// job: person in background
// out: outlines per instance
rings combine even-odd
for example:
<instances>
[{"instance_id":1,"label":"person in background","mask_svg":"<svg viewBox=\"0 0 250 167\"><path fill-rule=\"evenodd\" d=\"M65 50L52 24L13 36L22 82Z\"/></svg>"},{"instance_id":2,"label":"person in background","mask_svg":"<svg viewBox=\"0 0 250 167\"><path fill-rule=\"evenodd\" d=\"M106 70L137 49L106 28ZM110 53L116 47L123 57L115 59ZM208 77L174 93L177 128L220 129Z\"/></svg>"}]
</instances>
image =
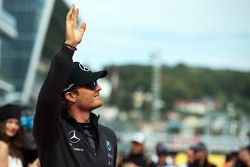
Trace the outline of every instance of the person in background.
<instances>
[{"instance_id":1,"label":"person in background","mask_svg":"<svg viewBox=\"0 0 250 167\"><path fill-rule=\"evenodd\" d=\"M23 167L22 162L22 158L21 149L23 140L22 131L19 124L20 122L21 111L21 107L17 105L11 104L7 104L1 107L0 108L0 167ZM37 158L32 164L28 164L28 167L38 167L40 166L39 161Z\"/></svg>"},{"instance_id":2,"label":"person in background","mask_svg":"<svg viewBox=\"0 0 250 167\"><path fill-rule=\"evenodd\" d=\"M123 162L122 165L124 167L147 167L152 166L152 162L150 158L146 155L144 151L145 151L145 136L141 133L137 133L132 137L131 146L131 150L129 154L125 157Z\"/></svg>"},{"instance_id":3,"label":"person in background","mask_svg":"<svg viewBox=\"0 0 250 167\"><path fill-rule=\"evenodd\" d=\"M125 156L124 152L121 151L117 153L117 156L116 167L122 167L123 160L124 158L124 154Z\"/></svg>"},{"instance_id":4,"label":"person in background","mask_svg":"<svg viewBox=\"0 0 250 167\"><path fill-rule=\"evenodd\" d=\"M240 149L238 155L238 159L237 159L235 167L250 167L250 149L249 151L248 147L244 147Z\"/></svg>"},{"instance_id":5,"label":"person in background","mask_svg":"<svg viewBox=\"0 0 250 167\"><path fill-rule=\"evenodd\" d=\"M26 166L30 163L31 163L36 159L38 158L36 143L35 144L34 138L32 133L33 123L33 114L32 110L28 107L23 107L22 114L21 118L20 125L23 130L23 144L22 148L23 162L24 166Z\"/></svg>"},{"instance_id":6,"label":"person in background","mask_svg":"<svg viewBox=\"0 0 250 167\"><path fill-rule=\"evenodd\" d=\"M208 159L208 150L205 144L201 142L197 143L194 147L193 145L194 156L194 160L192 164L189 165L192 167L216 167L216 165L209 162Z\"/></svg>"},{"instance_id":7,"label":"person in background","mask_svg":"<svg viewBox=\"0 0 250 167\"><path fill-rule=\"evenodd\" d=\"M194 161L194 151L192 146L190 147L189 147L186 153L187 155L187 166L190 167L191 165Z\"/></svg>"},{"instance_id":8,"label":"person in background","mask_svg":"<svg viewBox=\"0 0 250 167\"><path fill-rule=\"evenodd\" d=\"M162 144L158 144L160 145L157 145L156 149L156 153L158 157L158 161L151 166L155 167L174 167L174 165L170 163L167 162L167 158L168 154L167 148Z\"/></svg>"},{"instance_id":9,"label":"person in background","mask_svg":"<svg viewBox=\"0 0 250 167\"><path fill-rule=\"evenodd\" d=\"M237 159L237 157L238 153L236 152L230 152L230 153L226 155L225 163L224 163L223 167L234 167L236 163Z\"/></svg>"},{"instance_id":10,"label":"person in background","mask_svg":"<svg viewBox=\"0 0 250 167\"><path fill-rule=\"evenodd\" d=\"M193 146L192 146L188 148L186 152L187 157L187 161L186 164L183 164L179 166L181 167L191 167L194 161L194 150Z\"/></svg>"}]
</instances>

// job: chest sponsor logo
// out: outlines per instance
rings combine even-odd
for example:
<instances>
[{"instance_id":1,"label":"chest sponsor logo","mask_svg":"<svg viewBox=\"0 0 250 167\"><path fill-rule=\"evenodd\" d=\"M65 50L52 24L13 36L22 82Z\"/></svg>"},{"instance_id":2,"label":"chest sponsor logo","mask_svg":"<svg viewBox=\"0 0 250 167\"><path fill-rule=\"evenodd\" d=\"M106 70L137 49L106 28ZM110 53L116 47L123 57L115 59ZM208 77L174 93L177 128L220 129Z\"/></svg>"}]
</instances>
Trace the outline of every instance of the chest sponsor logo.
<instances>
[{"instance_id":1,"label":"chest sponsor logo","mask_svg":"<svg viewBox=\"0 0 250 167\"><path fill-rule=\"evenodd\" d=\"M89 69L81 64L79 64L79 68L82 70L87 72L90 71Z\"/></svg>"},{"instance_id":2,"label":"chest sponsor logo","mask_svg":"<svg viewBox=\"0 0 250 167\"><path fill-rule=\"evenodd\" d=\"M80 141L80 137L78 137L76 130L71 130L68 134L68 136L70 143L78 143Z\"/></svg>"},{"instance_id":3,"label":"chest sponsor logo","mask_svg":"<svg viewBox=\"0 0 250 167\"><path fill-rule=\"evenodd\" d=\"M83 152L86 150L79 145L80 143L78 142L82 139L78 136L80 136L79 132L78 132L75 130L71 130L67 135L69 142L69 144L74 151L79 152Z\"/></svg>"}]
</instances>

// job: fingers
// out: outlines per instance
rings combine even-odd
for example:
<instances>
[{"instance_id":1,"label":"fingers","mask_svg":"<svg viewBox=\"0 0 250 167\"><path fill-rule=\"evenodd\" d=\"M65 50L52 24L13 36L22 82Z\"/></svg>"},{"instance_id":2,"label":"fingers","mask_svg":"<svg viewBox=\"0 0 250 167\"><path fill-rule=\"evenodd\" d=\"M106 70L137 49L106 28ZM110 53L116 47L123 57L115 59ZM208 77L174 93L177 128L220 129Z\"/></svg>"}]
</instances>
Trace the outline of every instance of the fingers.
<instances>
[{"instance_id":1,"label":"fingers","mask_svg":"<svg viewBox=\"0 0 250 167\"><path fill-rule=\"evenodd\" d=\"M86 26L86 22L83 22L80 27L80 32L83 33L85 32Z\"/></svg>"},{"instance_id":2,"label":"fingers","mask_svg":"<svg viewBox=\"0 0 250 167\"><path fill-rule=\"evenodd\" d=\"M77 23L79 11L79 9L77 8L74 13L73 20L75 28L76 26L77 28Z\"/></svg>"},{"instance_id":3,"label":"fingers","mask_svg":"<svg viewBox=\"0 0 250 167\"><path fill-rule=\"evenodd\" d=\"M84 22L81 24L79 28L78 27L78 19L79 11L78 7L77 9L73 3L72 6L67 15L66 22L66 38L65 42L73 46L77 46L81 41L86 28L86 23Z\"/></svg>"},{"instance_id":4,"label":"fingers","mask_svg":"<svg viewBox=\"0 0 250 167\"><path fill-rule=\"evenodd\" d=\"M73 3L67 15L67 19L71 19L73 14L74 14L75 10L75 5Z\"/></svg>"},{"instance_id":5,"label":"fingers","mask_svg":"<svg viewBox=\"0 0 250 167\"><path fill-rule=\"evenodd\" d=\"M79 11L78 7L75 11L75 19L74 17L75 21L77 21L79 12Z\"/></svg>"},{"instance_id":6,"label":"fingers","mask_svg":"<svg viewBox=\"0 0 250 167\"><path fill-rule=\"evenodd\" d=\"M72 5L66 17L67 17L67 19L71 20L75 23L77 23L78 16L79 12L79 9L74 7L76 6L73 4Z\"/></svg>"}]
</instances>

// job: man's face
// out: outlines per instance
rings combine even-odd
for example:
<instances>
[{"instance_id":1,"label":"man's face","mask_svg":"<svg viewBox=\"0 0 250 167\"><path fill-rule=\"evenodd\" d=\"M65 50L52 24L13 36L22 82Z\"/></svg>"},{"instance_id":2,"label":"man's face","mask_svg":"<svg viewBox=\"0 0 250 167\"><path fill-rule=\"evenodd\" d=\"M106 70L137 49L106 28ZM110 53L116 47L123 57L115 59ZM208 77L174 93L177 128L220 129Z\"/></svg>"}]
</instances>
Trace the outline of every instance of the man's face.
<instances>
[{"instance_id":1,"label":"man's face","mask_svg":"<svg viewBox=\"0 0 250 167\"><path fill-rule=\"evenodd\" d=\"M158 156L159 160L158 160L160 164L162 164L166 163L167 154L165 153L160 153L162 154L158 154Z\"/></svg>"},{"instance_id":2,"label":"man's face","mask_svg":"<svg viewBox=\"0 0 250 167\"><path fill-rule=\"evenodd\" d=\"M103 105L103 102L100 96L100 92L101 88L98 84L95 89L91 89L83 86L77 87L76 90L75 103L74 101L73 105L81 107L83 110L90 111L99 107Z\"/></svg>"},{"instance_id":3,"label":"man's face","mask_svg":"<svg viewBox=\"0 0 250 167\"><path fill-rule=\"evenodd\" d=\"M249 151L245 148L243 150L242 148L239 152L239 159L243 161L243 162L247 162L250 161L250 155Z\"/></svg>"},{"instance_id":4,"label":"man's face","mask_svg":"<svg viewBox=\"0 0 250 167\"><path fill-rule=\"evenodd\" d=\"M131 150L133 154L141 154L144 150L144 144L142 143L132 142L132 149Z\"/></svg>"},{"instance_id":5,"label":"man's face","mask_svg":"<svg viewBox=\"0 0 250 167\"><path fill-rule=\"evenodd\" d=\"M186 153L187 155L187 157L188 161L187 159L188 163L192 163L194 160L194 151L192 149L188 149Z\"/></svg>"},{"instance_id":6,"label":"man's face","mask_svg":"<svg viewBox=\"0 0 250 167\"><path fill-rule=\"evenodd\" d=\"M206 157L206 151L204 150L199 150L195 151L194 155L194 159L195 161L199 161L205 159Z\"/></svg>"}]
</instances>

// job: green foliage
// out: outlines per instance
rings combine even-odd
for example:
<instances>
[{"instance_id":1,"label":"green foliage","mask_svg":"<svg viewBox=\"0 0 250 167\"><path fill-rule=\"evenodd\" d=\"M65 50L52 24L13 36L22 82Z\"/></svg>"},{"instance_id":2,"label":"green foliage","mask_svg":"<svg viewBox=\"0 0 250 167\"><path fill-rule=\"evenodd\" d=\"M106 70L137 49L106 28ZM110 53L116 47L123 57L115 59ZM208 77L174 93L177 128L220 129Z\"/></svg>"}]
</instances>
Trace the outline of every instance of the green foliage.
<instances>
[{"instance_id":1,"label":"green foliage","mask_svg":"<svg viewBox=\"0 0 250 167\"><path fill-rule=\"evenodd\" d=\"M162 77L161 80L162 89L161 92L161 97L166 104L165 109L172 109L174 105L175 99L196 99L206 97L214 98L220 101L224 104L229 101L235 103L237 107L243 110L250 110L250 72L243 72L228 70L214 70L206 68L191 67L181 64L174 67L163 66L161 70ZM141 90L145 92L151 92L152 72L152 66L130 65L125 65L117 67L119 72L119 88L116 93L116 97L120 100L116 100L118 106L122 109L128 110L133 108L132 101L133 103L132 96L135 90Z\"/></svg>"}]
</instances>

